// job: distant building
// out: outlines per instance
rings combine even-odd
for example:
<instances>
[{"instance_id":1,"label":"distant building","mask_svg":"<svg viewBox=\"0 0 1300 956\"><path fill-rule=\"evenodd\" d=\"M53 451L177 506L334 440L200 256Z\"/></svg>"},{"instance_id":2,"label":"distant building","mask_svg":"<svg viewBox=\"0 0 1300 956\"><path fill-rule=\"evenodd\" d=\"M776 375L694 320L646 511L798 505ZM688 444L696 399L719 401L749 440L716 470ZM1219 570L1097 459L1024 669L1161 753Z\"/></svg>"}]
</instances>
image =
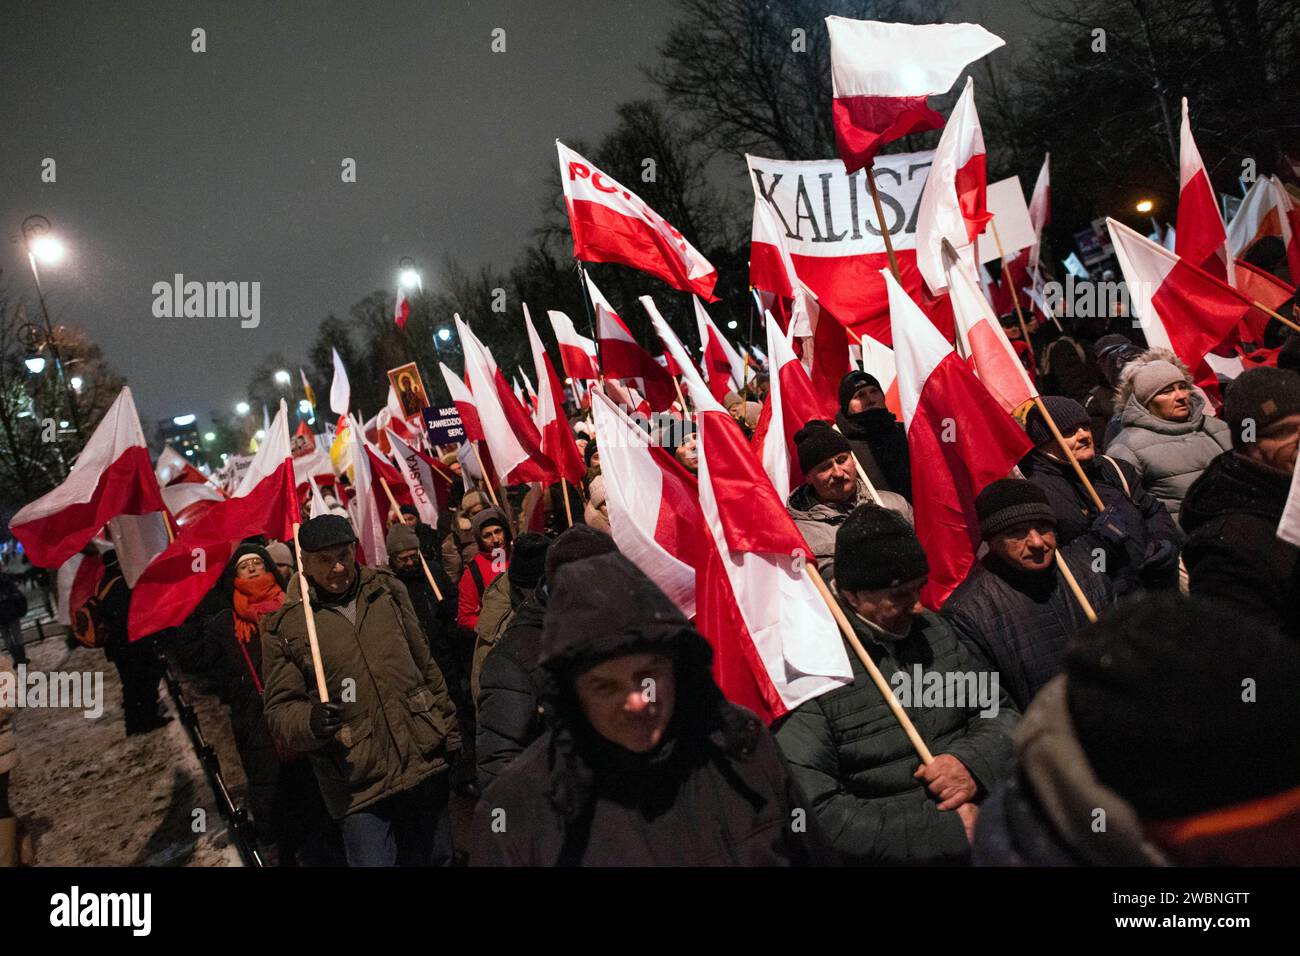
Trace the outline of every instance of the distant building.
<instances>
[{"instance_id":1,"label":"distant building","mask_svg":"<svg viewBox=\"0 0 1300 956\"><path fill-rule=\"evenodd\" d=\"M188 414L158 421L156 432L160 448L170 444L174 450L183 455L196 467L207 464L200 438L200 434L196 415Z\"/></svg>"}]
</instances>

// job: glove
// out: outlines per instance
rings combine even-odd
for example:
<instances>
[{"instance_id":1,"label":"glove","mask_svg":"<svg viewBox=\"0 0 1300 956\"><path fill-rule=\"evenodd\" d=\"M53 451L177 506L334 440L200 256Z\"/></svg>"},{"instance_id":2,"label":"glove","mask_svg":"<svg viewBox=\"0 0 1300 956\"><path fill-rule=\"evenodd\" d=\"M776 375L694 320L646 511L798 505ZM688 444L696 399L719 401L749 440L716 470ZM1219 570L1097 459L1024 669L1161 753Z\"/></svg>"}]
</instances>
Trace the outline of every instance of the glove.
<instances>
[{"instance_id":1,"label":"glove","mask_svg":"<svg viewBox=\"0 0 1300 956\"><path fill-rule=\"evenodd\" d=\"M1148 547L1147 552L1140 567L1142 571L1156 571L1163 570L1177 563L1178 555L1178 549L1168 540L1153 541Z\"/></svg>"},{"instance_id":2,"label":"glove","mask_svg":"<svg viewBox=\"0 0 1300 956\"><path fill-rule=\"evenodd\" d=\"M343 724L340 715L340 706L335 703L313 702L309 722L309 726L312 733L317 739L326 740L333 737L341 728Z\"/></svg>"},{"instance_id":3,"label":"glove","mask_svg":"<svg viewBox=\"0 0 1300 956\"><path fill-rule=\"evenodd\" d=\"M1097 533L1109 543L1117 545L1135 536L1142 522L1140 514L1128 501L1122 501L1107 507L1093 520L1091 530Z\"/></svg>"}]
</instances>

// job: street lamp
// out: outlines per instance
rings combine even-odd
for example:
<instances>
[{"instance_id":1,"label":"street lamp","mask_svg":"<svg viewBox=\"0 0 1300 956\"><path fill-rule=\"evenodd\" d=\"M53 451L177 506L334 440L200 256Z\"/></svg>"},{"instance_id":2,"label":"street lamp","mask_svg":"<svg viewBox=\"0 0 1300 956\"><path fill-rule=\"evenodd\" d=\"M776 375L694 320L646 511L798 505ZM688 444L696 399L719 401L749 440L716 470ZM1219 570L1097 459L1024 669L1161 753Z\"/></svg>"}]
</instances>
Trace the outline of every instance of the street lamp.
<instances>
[{"instance_id":1,"label":"street lamp","mask_svg":"<svg viewBox=\"0 0 1300 956\"><path fill-rule=\"evenodd\" d=\"M236 413L241 416L246 416L250 410L250 405L245 401L239 401L235 407Z\"/></svg>"},{"instance_id":2,"label":"street lamp","mask_svg":"<svg viewBox=\"0 0 1300 956\"><path fill-rule=\"evenodd\" d=\"M26 367L31 374L40 374L45 370L46 360L43 356L35 356L25 359L24 363Z\"/></svg>"},{"instance_id":3,"label":"street lamp","mask_svg":"<svg viewBox=\"0 0 1300 956\"><path fill-rule=\"evenodd\" d=\"M422 284L420 275L415 266L414 260L409 257L402 257L399 261L399 280L404 287L417 289L422 292Z\"/></svg>"},{"instance_id":4,"label":"street lamp","mask_svg":"<svg viewBox=\"0 0 1300 956\"><path fill-rule=\"evenodd\" d=\"M1153 201L1149 199L1141 199L1136 205L1136 211L1143 214L1149 213L1153 209L1154 205Z\"/></svg>"},{"instance_id":5,"label":"street lamp","mask_svg":"<svg viewBox=\"0 0 1300 956\"><path fill-rule=\"evenodd\" d=\"M216 438L215 432L209 431L204 433L203 437L204 441L209 442L213 442Z\"/></svg>"},{"instance_id":6,"label":"street lamp","mask_svg":"<svg viewBox=\"0 0 1300 956\"><path fill-rule=\"evenodd\" d=\"M451 331L445 327L438 330L437 335L441 341L446 342L451 338Z\"/></svg>"},{"instance_id":7,"label":"street lamp","mask_svg":"<svg viewBox=\"0 0 1300 956\"><path fill-rule=\"evenodd\" d=\"M274 374L274 379L277 385L281 387L286 388L290 385L291 381L290 373L284 369L279 369Z\"/></svg>"},{"instance_id":8,"label":"street lamp","mask_svg":"<svg viewBox=\"0 0 1300 956\"><path fill-rule=\"evenodd\" d=\"M47 218L39 214L26 217L21 224L22 241L27 252L43 318L45 341L50 347L58 374L62 377L64 364L59 353L56 336L50 320L37 265L38 260L44 265L55 265L63 259L66 250L62 242L50 232L51 224ZM67 380L70 415L74 429L79 438L83 437L75 394ZM45 368L42 360L39 370L33 370L33 374L37 374ZM29 359L27 363L29 369L33 369L33 362Z\"/></svg>"},{"instance_id":9,"label":"street lamp","mask_svg":"<svg viewBox=\"0 0 1300 956\"><path fill-rule=\"evenodd\" d=\"M79 376L73 376L70 380L70 384L75 391L80 392L83 387L84 383L83 379Z\"/></svg>"}]
</instances>

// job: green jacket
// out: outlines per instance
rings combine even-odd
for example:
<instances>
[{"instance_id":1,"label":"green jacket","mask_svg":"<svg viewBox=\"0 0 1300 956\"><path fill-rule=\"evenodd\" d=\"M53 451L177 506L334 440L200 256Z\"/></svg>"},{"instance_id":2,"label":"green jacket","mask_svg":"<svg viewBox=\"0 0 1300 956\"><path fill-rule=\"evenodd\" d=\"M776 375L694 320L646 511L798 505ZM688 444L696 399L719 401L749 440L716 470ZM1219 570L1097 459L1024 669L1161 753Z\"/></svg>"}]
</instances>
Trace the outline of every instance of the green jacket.
<instances>
[{"instance_id":1,"label":"green jacket","mask_svg":"<svg viewBox=\"0 0 1300 956\"><path fill-rule=\"evenodd\" d=\"M956 811L939 811L923 782L912 777L921 761L864 667L850 649L854 681L800 705L777 726L775 736L802 791L808 795L822 828L847 864L955 864L969 861L969 847L962 822ZM980 787L976 799L981 799L1007 770L1011 761L1011 732L1019 716L1008 695L998 687L996 716L980 717L980 706L941 706L949 701L900 701L933 755L952 754L965 765ZM916 621L909 636L898 642L881 640L850 608L845 610L861 642L897 695L905 686L898 673L914 678L914 665L922 664L923 673L986 672L985 689L992 690L990 669L967 653L949 622L927 611Z\"/></svg>"},{"instance_id":2,"label":"green jacket","mask_svg":"<svg viewBox=\"0 0 1300 956\"><path fill-rule=\"evenodd\" d=\"M432 658L404 585L386 568L361 567L355 610L355 626L341 610L319 606L312 591L315 623L329 699L341 705L342 729L330 740L319 740L310 730L310 711L317 694L298 576L290 583L283 607L262 620L265 716L272 733L290 747L309 754L327 808L336 820L413 786L434 773L445 771L462 744L455 711L442 675Z\"/></svg>"}]
</instances>

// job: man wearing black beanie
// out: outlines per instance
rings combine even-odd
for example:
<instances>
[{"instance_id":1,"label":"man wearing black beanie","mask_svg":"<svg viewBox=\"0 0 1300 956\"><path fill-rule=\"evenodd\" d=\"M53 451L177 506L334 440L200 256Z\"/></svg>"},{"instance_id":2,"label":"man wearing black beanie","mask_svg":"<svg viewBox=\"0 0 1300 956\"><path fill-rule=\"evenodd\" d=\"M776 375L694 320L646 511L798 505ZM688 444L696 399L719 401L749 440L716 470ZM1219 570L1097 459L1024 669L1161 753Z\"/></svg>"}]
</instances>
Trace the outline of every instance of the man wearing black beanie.
<instances>
[{"instance_id":1,"label":"man wearing black beanie","mask_svg":"<svg viewBox=\"0 0 1300 956\"><path fill-rule=\"evenodd\" d=\"M867 487L860 481L850 441L827 421L814 419L794 434L794 440L799 468L804 480L791 493L787 501L787 509L811 550L819 570L826 579L833 577L833 557L836 531L859 504L873 501ZM877 489L882 504L912 520L911 507L907 499L893 492Z\"/></svg>"},{"instance_id":2,"label":"man wearing black beanie","mask_svg":"<svg viewBox=\"0 0 1300 956\"><path fill-rule=\"evenodd\" d=\"M1026 433L1036 447L1019 463L1023 475L1045 492L1057 520L1057 538L1061 548L1074 544L1097 557L1119 596L1143 590L1177 586L1178 562L1183 536L1161 501L1145 489L1133 465L1098 453L1092 439L1090 414L1076 401L1059 396L1042 396L1042 400L1064 440L1105 506L1100 512L1038 408L1032 408L1026 419Z\"/></svg>"},{"instance_id":3,"label":"man wearing black beanie","mask_svg":"<svg viewBox=\"0 0 1300 956\"><path fill-rule=\"evenodd\" d=\"M538 672L542 633L549 596L547 581L553 579L558 569L571 562L617 550L612 537L585 525L576 525L557 536L539 555L542 563L529 572L537 574L528 596L518 607L497 640L476 660L479 666L475 692L478 719L476 749L478 787L485 789L524 748L541 734L544 727L538 708L541 690ZM516 545L515 558L508 573L514 577L524 539L535 536L521 535ZM527 558L529 566L539 563Z\"/></svg>"},{"instance_id":4,"label":"man wearing black beanie","mask_svg":"<svg viewBox=\"0 0 1300 956\"><path fill-rule=\"evenodd\" d=\"M879 491L893 491L911 501L911 475L909 451L904 426L886 406L884 393L875 377L863 371L855 370L845 375L838 388L839 409L835 419L836 426L849 441L855 455L870 480Z\"/></svg>"},{"instance_id":5,"label":"man wearing black beanie","mask_svg":"<svg viewBox=\"0 0 1300 956\"><path fill-rule=\"evenodd\" d=\"M1232 430L1233 448L1214 459L1189 489L1179 518L1189 537L1185 553L1191 593L1213 598L1300 641L1300 549L1277 534L1292 482L1300 439L1300 375L1292 371L1263 367L1244 372L1228 387L1223 417Z\"/></svg>"},{"instance_id":6,"label":"man wearing black beanie","mask_svg":"<svg viewBox=\"0 0 1300 956\"><path fill-rule=\"evenodd\" d=\"M977 865L1057 866L1300 866L1300 710L1294 689L1300 685L1300 645L1268 628L1242 628L1239 614L1227 605L1164 591L1115 608L1077 636L1066 651L1064 672L1042 688L1015 733L1016 767L982 808L973 845Z\"/></svg>"},{"instance_id":7,"label":"man wearing black beanie","mask_svg":"<svg viewBox=\"0 0 1300 956\"><path fill-rule=\"evenodd\" d=\"M1094 610L1099 614L1114 603L1114 591L1107 578L1091 570L1091 555L1075 546L1065 551L1057 550L1056 519L1044 492L1033 483L1020 479L1002 479L989 484L974 500L983 540L990 548L941 608L968 649L998 670L1001 685L1022 712L1039 689L1059 672L1066 641L1089 620L1057 570L1056 561L1065 561Z\"/></svg>"},{"instance_id":8,"label":"man wearing black beanie","mask_svg":"<svg viewBox=\"0 0 1300 956\"><path fill-rule=\"evenodd\" d=\"M1019 714L1006 694L998 690L996 675L964 649L950 623L920 606L920 592L928 577L928 561L912 527L897 512L865 504L854 511L836 534L834 588L854 631L934 755L933 763L921 766L911 742L856 655L850 652L854 682L798 706L776 729L777 740L797 782L808 795L821 824L845 862L870 865L937 865L966 863L979 802L1010 764L1010 735Z\"/></svg>"}]
</instances>

